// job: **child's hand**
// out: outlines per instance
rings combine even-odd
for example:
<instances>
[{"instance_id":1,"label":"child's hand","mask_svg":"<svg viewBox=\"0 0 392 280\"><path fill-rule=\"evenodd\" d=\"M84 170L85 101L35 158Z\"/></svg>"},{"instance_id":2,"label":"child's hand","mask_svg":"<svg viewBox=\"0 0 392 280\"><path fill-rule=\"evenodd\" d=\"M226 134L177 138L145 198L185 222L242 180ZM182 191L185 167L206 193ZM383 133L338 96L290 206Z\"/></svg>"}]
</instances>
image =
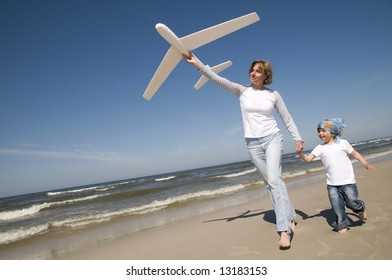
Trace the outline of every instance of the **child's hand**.
<instances>
[{"instance_id":1,"label":"child's hand","mask_svg":"<svg viewBox=\"0 0 392 280\"><path fill-rule=\"evenodd\" d=\"M372 170L373 168L374 167L370 164L366 162L363 166L364 168L368 170Z\"/></svg>"}]
</instances>

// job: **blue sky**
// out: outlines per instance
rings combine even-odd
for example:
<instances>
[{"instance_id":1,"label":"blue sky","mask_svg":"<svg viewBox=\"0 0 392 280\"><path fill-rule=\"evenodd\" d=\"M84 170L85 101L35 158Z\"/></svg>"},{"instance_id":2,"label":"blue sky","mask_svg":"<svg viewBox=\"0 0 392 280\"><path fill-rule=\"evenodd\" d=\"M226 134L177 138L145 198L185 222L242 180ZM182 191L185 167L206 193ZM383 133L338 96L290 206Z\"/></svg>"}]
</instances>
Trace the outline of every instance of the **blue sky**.
<instances>
[{"instance_id":1,"label":"blue sky","mask_svg":"<svg viewBox=\"0 0 392 280\"><path fill-rule=\"evenodd\" d=\"M220 74L230 79L245 84L249 82L247 73L250 63L256 59L267 59L273 64L274 83L270 86L281 93L305 141L305 148L310 149L320 142L314 130L317 124L324 117L343 117L348 125L343 137L352 142L392 135L391 123L392 69L392 2L387 0L370 1L346 0L317 1L307 0L290 1L244 0L155 1L43 0L35 1L1 0L0 8L0 197L136 177L239 161L249 159L244 144L240 110L236 97L208 83L199 91L192 89L200 74L184 61L180 63L151 101L143 100L142 94L169 46L155 30L155 24L161 22L170 27L179 37L252 12L257 12L261 18L259 22L195 50L195 54L206 64L215 65L230 59L234 65ZM295 148L293 141L281 125L285 138L285 152L293 152Z\"/></svg>"}]
</instances>

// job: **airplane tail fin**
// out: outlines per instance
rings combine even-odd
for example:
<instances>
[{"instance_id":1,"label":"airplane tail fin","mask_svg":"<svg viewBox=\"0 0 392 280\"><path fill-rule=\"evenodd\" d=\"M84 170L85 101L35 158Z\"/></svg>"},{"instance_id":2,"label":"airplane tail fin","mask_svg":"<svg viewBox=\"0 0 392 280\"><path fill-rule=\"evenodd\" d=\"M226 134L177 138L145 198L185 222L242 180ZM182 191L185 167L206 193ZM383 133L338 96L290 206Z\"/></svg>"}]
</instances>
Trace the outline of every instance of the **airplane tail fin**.
<instances>
[{"instance_id":1,"label":"airplane tail fin","mask_svg":"<svg viewBox=\"0 0 392 280\"><path fill-rule=\"evenodd\" d=\"M231 61L227 61L223 63L215 66L211 68L212 71L216 73L218 73L226 69L232 65L233 64ZM194 86L195 89L197 90L201 88L208 80L208 78L203 75L202 75L195 85Z\"/></svg>"}]
</instances>

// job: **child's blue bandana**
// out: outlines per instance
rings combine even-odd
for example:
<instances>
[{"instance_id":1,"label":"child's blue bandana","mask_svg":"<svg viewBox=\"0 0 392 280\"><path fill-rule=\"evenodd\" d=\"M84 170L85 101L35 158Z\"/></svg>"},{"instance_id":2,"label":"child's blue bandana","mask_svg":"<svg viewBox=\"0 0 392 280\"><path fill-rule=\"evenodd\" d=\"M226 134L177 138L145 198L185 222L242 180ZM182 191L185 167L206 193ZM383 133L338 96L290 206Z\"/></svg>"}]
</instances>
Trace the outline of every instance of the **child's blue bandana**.
<instances>
[{"instance_id":1,"label":"child's blue bandana","mask_svg":"<svg viewBox=\"0 0 392 280\"><path fill-rule=\"evenodd\" d=\"M338 143L340 142L340 137L342 130L346 125L344 124L344 120L341 118L333 118L331 119L326 119L322 121L318 124L317 129L324 129L334 134L335 136L335 142Z\"/></svg>"}]
</instances>

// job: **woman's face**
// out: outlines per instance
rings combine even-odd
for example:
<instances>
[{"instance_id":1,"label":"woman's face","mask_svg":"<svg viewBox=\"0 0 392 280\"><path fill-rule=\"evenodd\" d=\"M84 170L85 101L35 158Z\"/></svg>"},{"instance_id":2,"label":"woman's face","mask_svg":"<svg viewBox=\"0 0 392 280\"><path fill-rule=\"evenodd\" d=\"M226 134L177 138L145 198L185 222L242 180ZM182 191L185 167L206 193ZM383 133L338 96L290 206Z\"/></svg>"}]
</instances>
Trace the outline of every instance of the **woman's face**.
<instances>
[{"instance_id":1,"label":"woman's face","mask_svg":"<svg viewBox=\"0 0 392 280\"><path fill-rule=\"evenodd\" d=\"M266 78L264 71L260 69L259 65L257 64L253 66L253 67L250 71L249 75L250 77L250 81L254 86L258 88L263 87L264 83L264 81Z\"/></svg>"}]
</instances>

